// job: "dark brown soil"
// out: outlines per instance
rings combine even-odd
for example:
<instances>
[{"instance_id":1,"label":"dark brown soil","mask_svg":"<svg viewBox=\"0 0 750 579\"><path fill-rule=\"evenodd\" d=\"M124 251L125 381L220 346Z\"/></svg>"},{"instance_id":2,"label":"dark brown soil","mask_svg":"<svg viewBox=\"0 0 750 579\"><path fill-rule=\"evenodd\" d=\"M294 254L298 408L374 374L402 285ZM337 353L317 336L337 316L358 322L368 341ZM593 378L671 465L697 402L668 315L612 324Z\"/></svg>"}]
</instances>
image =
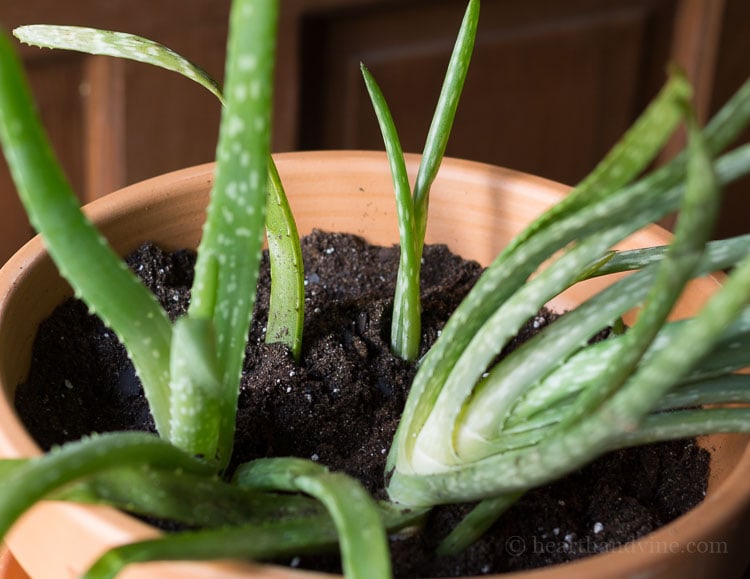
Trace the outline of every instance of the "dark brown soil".
<instances>
[{"instance_id":1,"label":"dark brown soil","mask_svg":"<svg viewBox=\"0 0 750 579\"><path fill-rule=\"evenodd\" d=\"M296 366L284 347L263 343L269 280L265 262L261 276L258 303L248 346L239 403L235 459L236 463L262 456L294 455L308 458L356 476L377 496L383 496L384 462L415 368L391 355L388 346L391 302L398 256L397 248L372 247L351 236L316 232L303 241L306 275L306 316L302 363ZM474 575L537 567L571 560L610 549L643 535L681 515L703 499L708 471L708 455L689 440L615 452L554 484L529 492L494 526L484 539L457 558L441 559L432 554L435 545L469 508L465 505L434 509L427 532L392 542L395 572L401 577ZM138 380L118 340L75 299L64 304L41 328L35 345L30 380L18 388L16 404L30 431L44 448L94 432L130 429L154 429ZM453 256L444 246L426 247L423 270L424 347L433 343L446 320L481 272L478 265ZM185 251L168 255L148 245L129 257L128 262L155 292L172 317L183 313L189 296L193 256ZM287 564L337 571L337 555L295 558ZM535 324L548 324L555 316L542 311Z\"/></svg>"}]
</instances>

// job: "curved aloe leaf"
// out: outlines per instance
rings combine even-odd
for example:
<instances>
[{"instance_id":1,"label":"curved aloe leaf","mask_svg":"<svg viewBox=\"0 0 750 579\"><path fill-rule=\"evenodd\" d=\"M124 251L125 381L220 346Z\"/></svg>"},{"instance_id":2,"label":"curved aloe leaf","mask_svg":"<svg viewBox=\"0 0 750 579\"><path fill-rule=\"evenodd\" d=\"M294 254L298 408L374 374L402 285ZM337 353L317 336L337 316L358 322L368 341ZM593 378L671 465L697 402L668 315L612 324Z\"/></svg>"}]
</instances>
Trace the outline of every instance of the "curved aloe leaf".
<instances>
[{"instance_id":1,"label":"curved aloe leaf","mask_svg":"<svg viewBox=\"0 0 750 579\"><path fill-rule=\"evenodd\" d=\"M416 229L417 257L421 258L427 224L429 193L432 183L436 177L445 152L460 98L468 71L474 46L479 18L480 4L479 0L469 0L450 60L444 81L425 144L413 192L413 201Z\"/></svg>"},{"instance_id":2,"label":"curved aloe leaf","mask_svg":"<svg viewBox=\"0 0 750 579\"><path fill-rule=\"evenodd\" d=\"M266 232L271 272L271 292L265 342L285 344L291 352L296 362L300 361L304 318L304 270L299 236L289 203L276 167L271 158L268 165L268 190L266 212Z\"/></svg>"},{"instance_id":3,"label":"curved aloe leaf","mask_svg":"<svg viewBox=\"0 0 750 579\"><path fill-rule=\"evenodd\" d=\"M172 534L162 538L133 543L113 549L105 554L83 575L83 579L108 579L116 577L125 566L137 562L186 560L194 561L224 559L268 559L296 555L302 552L318 552L336 547L336 531L327 516L316 519L300 519L256 525L251 525Z\"/></svg>"},{"instance_id":4,"label":"curved aloe leaf","mask_svg":"<svg viewBox=\"0 0 750 579\"><path fill-rule=\"evenodd\" d=\"M188 473L211 476L214 472L211 467L191 457L157 436L141 433L113 433L82 439L51 451L41 457L30 460L21 467L13 470L9 476L0 479L0 537L4 536L16 520L33 505L68 484L114 467L149 465L163 469L181 470Z\"/></svg>"},{"instance_id":5,"label":"curved aloe leaf","mask_svg":"<svg viewBox=\"0 0 750 579\"><path fill-rule=\"evenodd\" d=\"M258 490L268 490L306 493L321 501L327 508L336 526L341 547L342 564L347 578L386 578L391 576L390 561L387 538L379 516L376 504L359 482L342 473L331 473L324 466L296 458L258 459L239 467L234 480L241 486Z\"/></svg>"},{"instance_id":6,"label":"curved aloe leaf","mask_svg":"<svg viewBox=\"0 0 750 579\"><path fill-rule=\"evenodd\" d=\"M547 366L547 370L554 369L539 382L533 385L514 407L498 436L498 440L505 438L508 433L532 429L539 423L555 422L560 419L562 405L571 400L580 392L595 385L606 368L619 358L624 344L620 336L584 348L559 367ZM692 373L685 378L686 382L703 381L741 369L750 364L750 351L748 342L750 338L750 310L747 310L727 329L713 349L711 355L699 364ZM684 322L673 322L664 327L644 357L644 363L666 346ZM580 321L579 308L570 314L575 320L561 319L559 324L545 332L545 346L549 348L549 341L556 343L561 340L565 330L574 326L576 319ZM594 310L598 305L605 309L607 300L611 293L598 295L596 300L585 304L588 309ZM670 393L660 404L673 405ZM644 294L643 283L635 290L636 295ZM620 287L624 291L633 286L629 284Z\"/></svg>"},{"instance_id":7,"label":"curved aloe leaf","mask_svg":"<svg viewBox=\"0 0 750 579\"><path fill-rule=\"evenodd\" d=\"M637 430L616 439L609 448L612 450L662 441L689 438L709 434L746 432L750 431L750 408L728 408L717 408L685 409L650 415L645 418ZM744 396L743 402L748 403L748 397ZM744 386L746 390L750 387L746 382Z\"/></svg>"},{"instance_id":8,"label":"curved aloe leaf","mask_svg":"<svg viewBox=\"0 0 750 579\"><path fill-rule=\"evenodd\" d=\"M656 246L646 248L613 252L609 259L594 269L585 279L617 273L642 269L661 260L668 250L668 246ZM750 247L750 234L746 234L727 239L711 241L706 246L706 253L721 256L727 256L730 258L722 263L726 265L720 265L704 273L708 273L722 269L728 268L736 262L739 258L730 256L744 255ZM717 173L720 169L717 165Z\"/></svg>"},{"instance_id":9,"label":"curved aloe leaf","mask_svg":"<svg viewBox=\"0 0 750 579\"><path fill-rule=\"evenodd\" d=\"M76 198L53 153L35 110L29 90L19 62L5 34L0 34L0 67L4 73L0 77L0 140L20 196L32 224L44 238L46 246L60 272L94 313L98 314L126 346L143 385L159 432L164 436L169 436L169 412L168 395L171 325L165 313L154 297L126 267L120 258L83 214Z\"/></svg>"},{"instance_id":10,"label":"curved aloe leaf","mask_svg":"<svg viewBox=\"0 0 750 579\"><path fill-rule=\"evenodd\" d=\"M27 25L14 29L13 34L25 44L46 48L71 50L91 54L117 57L150 64L178 73L196 82L211 92L221 100L223 99L218 83L203 69L165 46L153 41L133 34L76 26L46 25Z\"/></svg>"},{"instance_id":11,"label":"curved aloe leaf","mask_svg":"<svg viewBox=\"0 0 750 579\"><path fill-rule=\"evenodd\" d=\"M281 518L270 521L259 521L253 524L241 524L232 528L224 528L173 534L162 538L124 546L114 549L100 558L84 577L91 579L101 579L114 577L129 563L166 560L210 560L220 558L234 558L264 560L334 549L337 542L337 528L329 515L314 512L306 516L292 519ZM377 510L384 526L394 531L415 524L424 514L424 510L414 509L399 509L387 502Z\"/></svg>"},{"instance_id":12,"label":"curved aloe leaf","mask_svg":"<svg viewBox=\"0 0 750 579\"><path fill-rule=\"evenodd\" d=\"M679 103L688 101L692 93L690 85L682 72L674 68L667 83L656 97L622 138L595 168L565 199L543 214L528 227L503 250L504 255L513 252L525 242L529 237L550 226L563 215L573 212L598 198L603 197L628 183L649 165L662 148L682 117L682 110Z\"/></svg>"},{"instance_id":13,"label":"curved aloe leaf","mask_svg":"<svg viewBox=\"0 0 750 579\"><path fill-rule=\"evenodd\" d=\"M750 374L728 374L724 373L717 377L687 383L666 394L654 408L654 412L672 411L680 409L689 409L704 405L729 404L750 404ZM741 342L733 342L739 347L750 349L750 334ZM732 348L732 343L724 345ZM741 367L747 367L747 363Z\"/></svg>"},{"instance_id":14,"label":"curved aloe leaf","mask_svg":"<svg viewBox=\"0 0 750 579\"><path fill-rule=\"evenodd\" d=\"M441 542L436 551L437 555L456 555L468 547L476 541L525 493L516 492L482 500L460 522Z\"/></svg>"},{"instance_id":15,"label":"curved aloe leaf","mask_svg":"<svg viewBox=\"0 0 750 579\"><path fill-rule=\"evenodd\" d=\"M320 504L308 497L255 492L228 483L215 476L197 474L178 469L168 470L157 465L139 464L131 467L118 467L87 477L83 480L67 486L49 496L49 500L62 500L80 503L109 505L133 513L177 522L197 528L212 528L248 524L262 524L295 518L311 518L325 516L325 511Z\"/></svg>"}]
</instances>

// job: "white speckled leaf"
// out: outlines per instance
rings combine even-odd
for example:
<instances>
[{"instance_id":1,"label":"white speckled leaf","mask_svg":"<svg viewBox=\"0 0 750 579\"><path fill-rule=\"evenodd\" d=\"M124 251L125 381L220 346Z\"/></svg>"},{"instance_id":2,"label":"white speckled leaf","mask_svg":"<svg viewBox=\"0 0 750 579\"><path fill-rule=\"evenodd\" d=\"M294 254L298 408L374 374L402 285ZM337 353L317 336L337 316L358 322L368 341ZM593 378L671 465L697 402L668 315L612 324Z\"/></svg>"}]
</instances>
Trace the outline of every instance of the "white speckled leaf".
<instances>
[{"instance_id":1,"label":"white speckled leaf","mask_svg":"<svg viewBox=\"0 0 750 579\"><path fill-rule=\"evenodd\" d=\"M226 77L226 105L223 109L217 153L216 175L199 249L189 315L195 318L212 319L217 336L216 351L222 378L222 422L220 430L219 457L223 465L229 460L234 437L235 419L241 369L253 306L264 232L270 140L271 104L278 3L270 1L235 0L231 10Z\"/></svg>"},{"instance_id":2,"label":"white speckled leaf","mask_svg":"<svg viewBox=\"0 0 750 579\"><path fill-rule=\"evenodd\" d=\"M180 74L204 86L221 100L222 96L216 81L201 68L168 48L154 41L127 33L74 26L42 25L28 25L14 29L13 34L24 43L45 48L73 50L90 54L118 57L154 65Z\"/></svg>"}]
</instances>

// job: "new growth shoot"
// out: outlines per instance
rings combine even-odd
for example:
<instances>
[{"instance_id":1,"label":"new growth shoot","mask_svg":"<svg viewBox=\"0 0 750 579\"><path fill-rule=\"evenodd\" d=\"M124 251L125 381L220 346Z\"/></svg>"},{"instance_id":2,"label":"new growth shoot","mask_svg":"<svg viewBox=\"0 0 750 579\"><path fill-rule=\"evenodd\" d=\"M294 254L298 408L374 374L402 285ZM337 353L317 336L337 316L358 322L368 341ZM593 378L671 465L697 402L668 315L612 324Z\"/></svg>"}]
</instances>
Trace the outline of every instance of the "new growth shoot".
<instances>
[{"instance_id":1,"label":"new growth shoot","mask_svg":"<svg viewBox=\"0 0 750 579\"><path fill-rule=\"evenodd\" d=\"M360 66L382 133L393 179L396 200L400 243L400 258L394 302L391 335L392 350L404 360L415 360L419 353L421 336L420 269L426 231L430 189L437 175L447 144L468 69L475 41L480 5L479 0L470 0L451 57L424 148L413 191L411 189L399 137L387 103L373 76L365 66Z\"/></svg>"}]
</instances>

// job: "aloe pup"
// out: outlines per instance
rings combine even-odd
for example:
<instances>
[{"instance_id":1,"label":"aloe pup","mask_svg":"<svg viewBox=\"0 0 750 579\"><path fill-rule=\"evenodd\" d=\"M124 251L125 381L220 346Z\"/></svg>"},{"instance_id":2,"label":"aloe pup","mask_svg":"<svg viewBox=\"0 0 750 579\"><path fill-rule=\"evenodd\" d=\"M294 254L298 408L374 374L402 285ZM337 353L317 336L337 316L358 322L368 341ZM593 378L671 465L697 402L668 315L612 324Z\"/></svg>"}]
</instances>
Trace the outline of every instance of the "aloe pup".
<instances>
[{"instance_id":1,"label":"aloe pup","mask_svg":"<svg viewBox=\"0 0 750 579\"><path fill-rule=\"evenodd\" d=\"M564 201L540 217L498 255L448 322L435 346L421 359L388 460L389 502L375 502L354 479L295 458L264 459L241 465L229 481L222 476L232 448L239 371L248 330L264 230L271 250L277 317L269 325L267 339L294 336L286 345L299 357L302 306L299 246L280 180L269 154L270 105L277 1L235 0L232 5L225 90L221 90L200 68L154 42L122 34L66 27L27 27L15 32L29 42L141 60L184 74L211 90L223 103L216 176L199 255L189 314L173 324L83 217L47 143L32 106L21 70L5 36L0 36L0 137L22 199L61 271L82 298L116 331L130 353L143 384L161 436L117 432L68 444L39 459L0 461L0 537L36 501L48 498L107 504L184 523L195 529L115 549L94 564L87 576L110 577L131 562L165 559L272 558L339 546L348 577L390 577L386 533L421 524L423 513L435 504L480 501L438 549L451 554L471 543L525 491L561 476L613 448L711 432L750 431L750 409L725 404L750 401L750 381L737 371L750 364L750 236L709 243L721 185L750 172L750 145L721 154L750 119L750 83L746 84L703 131L696 125L689 106L690 87L679 72L673 72L666 86L623 139ZM438 171L466 74L477 29L479 0L469 1L413 189L409 183L394 121L372 74L362 69L385 140L396 192L402 252L394 307L393 350L399 357L415 359L420 341L419 262L424 244L430 186ZM622 271L634 272L571 311L494 366L495 357L529 317L558 293L586 278ZM694 319L667 323L667 315L689 279L721 268L735 268L724 286ZM614 252L613 244L675 209L681 213L671 247ZM689 131L689 150L668 165L643 174L681 121ZM603 342L588 346L588 339L636 306L641 311L632 327ZM84 258L100 265L96 276L77 254L82 246Z\"/></svg>"}]
</instances>

